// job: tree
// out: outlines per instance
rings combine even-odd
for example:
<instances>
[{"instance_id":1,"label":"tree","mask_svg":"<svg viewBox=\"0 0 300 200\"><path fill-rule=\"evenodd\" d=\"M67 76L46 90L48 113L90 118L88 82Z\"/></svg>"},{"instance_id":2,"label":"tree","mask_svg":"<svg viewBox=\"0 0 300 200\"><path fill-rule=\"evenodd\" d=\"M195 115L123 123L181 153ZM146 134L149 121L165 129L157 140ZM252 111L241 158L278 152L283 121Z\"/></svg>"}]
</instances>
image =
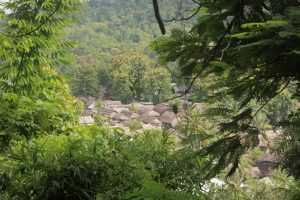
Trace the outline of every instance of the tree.
<instances>
[{"instance_id":1,"label":"tree","mask_svg":"<svg viewBox=\"0 0 300 200\"><path fill-rule=\"evenodd\" d=\"M266 1L262 0L257 1L232 0L228 1L193 1L197 4L196 13L191 16L199 15L197 22L190 31L172 29L171 36L161 37L152 46L161 56L164 61L171 62L176 61L183 77L191 79L190 86L186 92L190 91L194 83L198 78L214 74L219 77L209 95L216 100L225 95L231 96L235 101L239 102L238 110L220 109L218 114L234 112L230 120L225 119L220 122L220 132L223 136L213 144L201 150L201 155L212 155L211 168L214 175L223 168L232 163L232 169L229 173L230 176L238 167L240 158L246 151L258 145L260 130L252 123L254 118L271 100L285 89L292 82L297 85L297 89L292 92L293 96L299 96L299 72L298 66L300 62L299 46L300 38L298 33L300 10L298 1L289 0L285 1ZM286 135L287 147L296 145L299 140L298 131ZM290 129L299 127L297 110L293 116L284 127ZM255 101L262 106L255 110L250 104ZM287 169L293 165L284 165ZM293 170L289 172L293 174Z\"/></svg>"},{"instance_id":2,"label":"tree","mask_svg":"<svg viewBox=\"0 0 300 200\"><path fill-rule=\"evenodd\" d=\"M112 98L120 100L123 102L128 103L132 102L134 100L159 102L166 98L170 95L170 91L171 77L168 71L161 67L156 67L154 62L147 56L143 54L129 52L121 55L114 59L113 69L111 73L112 79L112 86L110 89L110 94Z\"/></svg>"},{"instance_id":3,"label":"tree","mask_svg":"<svg viewBox=\"0 0 300 200\"><path fill-rule=\"evenodd\" d=\"M95 96L96 94L99 90L99 83L97 74L97 70L95 66L91 66L90 65L86 66L79 66L76 68L72 77L72 83L73 93L78 96L86 96L84 97L91 96Z\"/></svg>"},{"instance_id":4,"label":"tree","mask_svg":"<svg viewBox=\"0 0 300 200\"><path fill-rule=\"evenodd\" d=\"M133 99L141 99L142 91L142 79L144 72L145 74L146 69L153 65L152 61L146 56L142 54L138 53L129 52L121 55L114 59L113 64L113 69L112 74L113 78L112 81L111 96L118 99L118 98L122 101L127 103L132 102Z\"/></svg>"},{"instance_id":5,"label":"tree","mask_svg":"<svg viewBox=\"0 0 300 200\"><path fill-rule=\"evenodd\" d=\"M135 96L133 92L134 91L132 85L132 79L129 79L128 73L127 73L123 71L118 71L120 72L115 72L113 73L112 86L110 89L110 97L113 99L122 101L124 103L129 103L133 101Z\"/></svg>"},{"instance_id":6,"label":"tree","mask_svg":"<svg viewBox=\"0 0 300 200\"><path fill-rule=\"evenodd\" d=\"M0 77L2 81L0 86L2 91L12 91L16 93L24 93L28 95L34 92L36 84L40 80L39 76L43 74L44 70L55 65L60 65L69 61L65 56L66 51L63 49L73 45L69 42L63 41L58 37L64 24L70 22L70 15L79 8L80 2L75 0L69 2L45 0L40 2L20 0L6 2L1 10L1 22L3 23L0 34L1 49L0 53L1 65L1 72Z\"/></svg>"},{"instance_id":7,"label":"tree","mask_svg":"<svg viewBox=\"0 0 300 200\"><path fill-rule=\"evenodd\" d=\"M157 67L155 68L151 68L145 71L145 72L142 79L143 89L143 93L144 99L145 101L149 101L154 103L158 103L169 97L171 94L171 77L168 71L165 69L161 67Z\"/></svg>"},{"instance_id":8,"label":"tree","mask_svg":"<svg viewBox=\"0 0 300 200\"><path fill-rule=\"evenodd\" d=\"M40 1L33 1L17 0L3 3L2 2L0 20L1 18L0 39L1 48L0 53L0 100L1 104L0 119L1 147L7 147L12 139L18 140L23 137L29 139L34 136L47 133L57 133L68 132L71 126L77 123L77 113L75 100L70 94L69 88L62 77L52 70L54 67L69 62L66 56L65 48L72 46L69 42L63 41L58 37L64 24L70 22L70 17L74 11L78 10L80 2L76 0L68 1L54 1L50 0Z\"/></svg>"},{"instance_id":9,"label":"tree","mask_svg":"<svg viewBox=\"0 0 300 200\"><path fill-rule=\"evenodd\" d=\"M62 77L60 77L54 72L51 70L43 75L44 80L37 83L40 85L35 88L36 92L32 96L22 95L11 92L5 92L1 93L0 100L1 107L0 114L0 147L5 148L9 145L11 140L18 140L24 137L27 139L38 136L42 134L57 134L66 133L72 129L73 125L77 124L78 120L77 114L80 110L79 104L76 101L71 95L69 87Z\"/></svg>"}]
</instances>

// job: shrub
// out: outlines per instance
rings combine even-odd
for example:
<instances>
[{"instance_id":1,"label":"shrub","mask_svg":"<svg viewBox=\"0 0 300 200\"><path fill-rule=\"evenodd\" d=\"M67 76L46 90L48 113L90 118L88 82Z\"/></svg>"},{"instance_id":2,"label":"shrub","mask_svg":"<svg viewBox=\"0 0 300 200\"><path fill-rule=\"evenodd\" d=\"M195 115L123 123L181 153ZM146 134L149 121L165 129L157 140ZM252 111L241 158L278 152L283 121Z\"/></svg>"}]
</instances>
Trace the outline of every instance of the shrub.
<instances>
[{"instance_id":1,"label":"shrub","mask_svg":"<svg viewBox=\"0 0 300 200\"><path fill-rule=\"evenodd\" d=\"M137 120L132 120L134 121L130 121L124 125L127 125L129 127L130 131L136 131L142 129L142 125L141 121Z\"/></svg>"},{"instance_id":2,"label":"shrub","mask_svg":"<svg viewBox=\"0 0 300 200\"><path fill-rule=\"evenodd\" d=\"M0 98L0 103L1 107L0 112L0 148L6 148L9 144L11 140L21 138L19 137L24 137L28 139L41 134L56 132L57 133L65 133L71 129L73 125L77 123L78 120L77 111L78 106L76 102L73 98L58 97L49 101L48 99L44 100L39 100L26 96L19 96L12 93L3 93Z\"/></svg>"},{"instance_id":3,"label":"shrub","mask_svg":"<svg viewBox=\"0 0 300 200\"><path fill-rule=\"evenodd\" d=\"M141 180L160 180L161 174L167 174L164 172L168 166L164 164L166 159L173 154L171 138L166 132L156 131L147 131L133 137L127 136L123 133L121 129L106 129L94 125L90 126L83 126L74 128L73 133L66 135L62 134L58 135L45 135L29 141L23 140L14 143L8 151L0 159L0 199L9 200L9 199L22 200L27 199L38 200L42 199L47 200L61 200L70 199L74 200L85 199L123 199L123 195L141 187Z\"/></svg>"},{"instance_id":4,"label":"shrub","mask_svg":"<svg viewBox=\"0 0 300 200\"><path fill-rule=\"evenodd\" d=\"M81 199L119 199L122 194L126 191L130 191L137 186L139 181L146 176L142 168L138 168L134 159L129 160L125 154L127 151L123 150L128 147L129 143L128 137L116 131L112 131L94 126L77 128L76 133L68 135L59 135L57 136L49 135L34 139L28 142L24 141L17 142L8 152L8 156L1 162L0 172L2 179L6 177L7 181L1 183L0 187L3 193L2 198L13 199L40 199L51 200L70 199L74 200Z\"/></svg>"},{"instance_id":5,"label":"shrub","mask_svg":"<svg viewBox=\"0 0 300 200\"><path fill-rule=\"evenodd\" d=\"M129 110L135 113L137 113L138 109L136 105L132 104L131 104L129 108Z\"/></svg>"},{"instance_id":6,"label":"shrub","mask_svg":"<svg viewBox=\"0 0 300 200\"><path fill-rule=\"evenodd\" d=\"M108 122L108 118L106 116L99 114L95 114L94 117L95 122L98 126L107 127L109 126Z\"/></svg>"},{"instance_id":7,"label":"shrub","mask_svg":"<svg viewBox=\"0 0 300 200\"><path fill-rule=\"evenodd\" d=\"M154 181L149 181L145 180L142 182L143 186L141 189L135 189L133 193L129 194L128 194L126 199L138 200L142 199L157 200L187 200L185 199L194 200L200 200L199 196L195 195L193 195L183 192L167 189L165 185L161 183L158 183ZM201 199L209 199L204 197L204 194Z\"/></svg>"}]
</instances>

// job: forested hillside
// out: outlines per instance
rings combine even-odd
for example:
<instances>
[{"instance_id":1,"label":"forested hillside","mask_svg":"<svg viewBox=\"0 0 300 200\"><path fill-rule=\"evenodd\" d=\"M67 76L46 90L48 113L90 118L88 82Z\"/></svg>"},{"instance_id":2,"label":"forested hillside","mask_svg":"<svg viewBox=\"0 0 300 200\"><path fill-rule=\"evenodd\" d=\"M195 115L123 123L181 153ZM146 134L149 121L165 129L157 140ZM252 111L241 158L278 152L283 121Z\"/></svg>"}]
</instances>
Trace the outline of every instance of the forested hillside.
<instances>
[{"instance_id":1,"label":"forested hillside","mask_svg":"<svg viewBox=\"0 0 300 200\"><path fill-rule=\"evenodd\" d=\"M75 95L80 96L96 96L98 92L105 88L107 91L107 96L112 99L123 100L125 95L128 97L127 103L132 101L134 96L130 90L133 84L122 85L120 81L127 82L129 80L119 80L116 82L115 74L116 70L116 62L121 64L120 60L116 61L121 54L127 55L132 54L138 57L149 57L147 63L152 62L152 66L158 66L156 55L149 47L150 43L159 36L159 29L154 16L152 4L145 0L114 1L96 0L84 2L83 8L77 15L77 24L67 27L65 38L77 43L77 47L71 50L75 55L76 63L60 70L71 77L71 84ZM180 9L187 8L193 4L190 2L183 3L183 8L179 8L176 2L162 1L160 4L163 10L163 17L168 20L177 15ZM162 89L165 93L161 96L166 96L171 90L171 81L166 82L160 81L164 86L169 85L169 91ZM139 97L138 100L148 101L154 98L149 96L149 92L145 91L145 97ZM120 92L124 94L117 95L116 91L114 91L113 87L123 87ZM181 24L169 23L168 27L181 26ZM169 72L160 70L167 77L172 75ZM144 86L140 85L141 91L147 90ZM154 75L151 79L159 79ZM79 82L80 87L76 83ZM155 85L160 85L160 82Z\"/></svg>"},{"instance_id":2,"label":"forested hillside","mask_svg":"<svg viewBox=\"0 0 300 200\"><path fill-rule=\"evenodd\" d=\"M158 28L153 15L151 3L150 5L148 1L136 1L132 0L126 1L106 1L96 0L87 2L84 9L78 14L78 25L67 28L67 38L80 43L78 48L75 51L76 55L81 56L89 56L99 61L104 65L111 61L112 57L118 53L130 50L134 50L144 52L149 44L154 38L154 34L158 34Z\"/></svg>"},{"instance_id":3,"label":"forested hillside","mask_svg":"<svg viewBox=\"0 0 300 200\"><path fill-rule=\"evenodd\" d=\"M152 4L147 0L119 0L121 1L114 0L110 1L106 0L92 0L85 3L84 7L77 16L78 18L78 24L67 29L66 34L67 32L66 38L70 39L79 43L79 47L75 51L76 55L81 56L90 56L95 59L100 61L103 65L111 61L112 57L121 52L127 52L128 50L141 52L150 53L147 48L152 40L159 36L159 29L154 16ZM176 3L178 0L173 2L165 0L160 2L163 10L164 10L164 18L168 19L176 15L177 8Z\"/></svg>"}]
</instances>

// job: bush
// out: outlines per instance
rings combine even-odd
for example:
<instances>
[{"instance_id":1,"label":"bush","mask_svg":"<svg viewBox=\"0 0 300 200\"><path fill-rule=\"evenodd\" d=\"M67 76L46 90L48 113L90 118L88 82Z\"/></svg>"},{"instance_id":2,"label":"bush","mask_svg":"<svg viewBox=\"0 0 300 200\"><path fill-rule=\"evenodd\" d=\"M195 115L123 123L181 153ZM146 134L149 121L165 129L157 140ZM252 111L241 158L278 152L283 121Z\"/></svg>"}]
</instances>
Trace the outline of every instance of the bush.
<instances>
[{"instance_id":1,"label":"bush","mask_svg":"<svg viewBox=\"0 0 300 200\"><path fill-rule=\"evenodd\" d=\"M138 109L138 107L136 105L132 104L129 106L129 110L135 113L137 113Z\"/></svg>"},{"instance_id":2,"label":"bush","mask_svg":"<svg viewBox=\"0 0 300 200\"><path fill-rule=\"evenodd\" d=\"M52 99L52 101L46 100L37 100L27 96L19 96L12 93L3 93L0 98L0 103L1 107L0 112L0 149L8 146L11 140L21 138L19 137L24 137L28 139L41 134L56 132L57 133L65 133L71 129L74 124L77 124L78 120L77 111L76 109L78 106L76 102L73 98L68 99L64 97Z\"/></svg>"},{"instance_id":3,"label":"bush","mask_svg":"<svg viewBox=\"0 0 300 200\"><path fill-rule=\"evenodd\" d=\"M135 131L139 130L143 128L142 125L141 121L137 120L132 120L134 121L130 121L125 124L125 125L129 127L130 131Z\"/></svg>"},{"instance_id":4,"label":"bush","mask_svg":"<svg viewBox=\"0 0 300 200\"><path fill-rule=\"evenodd\" d=\"M165 160L173 154L171 138L166 132L156 131L148 131L133 137L126 136L120 129L106 129L93 125L94 126L79 127L74 129L72 134L66 135L45 135L29 141L23 140L17 142L0 158L1 162L0 167L0 199L8 200L9 199L22 200L27 199L38 200L42 199L46 200L83 199L123 199L123 195L141 187L141 180L149 180L153 179L160 180L160 174L163 174L166 167Z\"/></svg>"},{"instance_id":5,"label":"bush","mask_svg":"<svg viewBox=\"0 0 300 200\"><path fill-rule=\"evenodd\" d=\"M223 186L211 185L209 194L212 199L216 200L220 199L233 200L239 199L244 200L250 200L254 199L263 200L283 200L281 199L295 200L299 199L300 195L300 184L291 177L288 177L284 171L279 170L275 170L270 177L266 177L262 179L253 179L255 178L244 180L234 180L230 179L224 182L227 183Z\"/></svg>"},{"instance_id":6,"label":"bush","mask_svg":"<svg viewBox=\"0 0 300 200\"><path fill-rule=\"evenodd\" d=\"M8 153L8 155L1 164L0 173L8 181L2 182L1 186L3 194L2 198L13 199L43 199L50 200L70 199L74 200L81 199L96 199L96 197L103 199L119 199L122 194L131 190L138 185L139 181L148 175L144 172L142 168L138 168L134 159L129 160L125 154L127 151L123 150L128 147L129 143L128 137L116 131L111 131L93 126L80 128L74 133L68 136L64 135L53 136L49 135L34 139L28 142L22 141L15 144Z\"/></svg>"},{"instance_id":7,"label":"bush","mask_svg":"<svg viewBox=\"0 0 300 200\"><path fill-rule=\"evenodd\" d=\"M165 185L161 183L158 183L154 181L148 181L146 180L142 182L143 186L141 189L134 190L134 192L130 194L128 194L126 199L138 200L142 199L157 200L188 200L186 199L193 200L200 200L199 196L195 195L193 195L183 192L167 189ZM204 197L204 194L201 199L209 199Z\"/></svg>"},{"instance_id":8,"label":"bush","mask_svg":"<svg viewBox=\"0 0 300 200\"><path fill-rule=\"evenodd\" d=\"M94 117L95 122L98 126L107 127L109 126L108 119L107 117L101 114L95 114Z\"/></svg>"}]
</instances>

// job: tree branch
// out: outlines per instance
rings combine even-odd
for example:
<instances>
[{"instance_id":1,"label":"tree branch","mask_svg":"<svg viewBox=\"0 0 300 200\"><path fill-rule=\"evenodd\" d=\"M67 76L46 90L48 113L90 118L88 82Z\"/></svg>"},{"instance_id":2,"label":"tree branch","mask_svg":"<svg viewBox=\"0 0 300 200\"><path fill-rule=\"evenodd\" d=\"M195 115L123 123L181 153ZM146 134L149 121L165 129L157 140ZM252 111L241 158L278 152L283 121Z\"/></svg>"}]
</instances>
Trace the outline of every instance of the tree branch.
<instances>
[{"instance_id":1,"label":"tree branch","mask_svg":"<svg viewBox=\"0 0 300 200\"><path fill-rule=\"evenodd\" d=\"M197 15L200 10L202 6L203 5L199 5L197 8L190 16L178 18L173 18L168 20L164 20L164 22L180 21L185 21L190 19Z\"/></svg>"},{"instance_id":2,"label":"tree branch","mask_svg":"<svg viewBox=\"0 0 300 200\"><path fill-rule=\"evenodd\" d=\"M43 23L42 23L32 30L28 31L28 32L17 35L11 35L1 32L0 33L1 34L7 37L14 37L14 38L18 37L22 37L28 35L29 35L34 32L38 30L48 22L54 15L59 9L62 3L62 1L60 0L57 5L54 11L51 13L50 14Z\"/></svg>"},{"instance_id":3,"label":"tree branch","mask_svg":"<svg viewBox=\"0 0 300 200\"><path fill-rule=\"evenodd\" d=\"M25 53L23 51L21 58L21 59L17 67L17 73L15 78L14 79L13 88L14 86L14 90L16 93L18 83L18 79L21 73L23 62L25 57Z\"/></svg>"},{"instance_id":4,"label":"tree branch","mask_svg":"<svg viewBox=\"0 0 300 200\"><path fill-rule=\"evenodd\" d=\"M277 92L262 105L255 113L252 117L250 121L250 123L252 122L255 117L268 103L278 95L285 89L286 89L292 79L291 77L290 79L288 79L286 83L282 89L281 89Z\"/></svg>"},{"instance_id":5,"label":"tree branch","mask_svg":"<svg viewBox=\"0 0 300 200\"><path fill-rule=\"evenodd\" d=\"M205 62L203 63L202 68L196 75L196 76L193 77L191 82L190 82L189 86L185 92L184 93L165 100L159 103L165 102L182 97L188 94L188 93L192 88L195 82L199 77L202 73L207 67L211 61L212 61L217 58L216 57L217 52L226 36L230 31L233 26L235 21L242 15L240 14L236 16L235 16L228 26L225 32L224 32L214 48L213 53L209 59Z\"/></svg>"},{"instance_id":6,"label":"tree branch","mask_svg":"<svg viewBox=\"0 0 300 200\"><path fill-rule=\"evenodd\" d=\"M159 25L159 27L161 31L161 32L164 36L165 34L166 33L164 24L161 18L158 4L157 0L153 0L153 5L156 19Z\"/></svg>"}]
</instances>

